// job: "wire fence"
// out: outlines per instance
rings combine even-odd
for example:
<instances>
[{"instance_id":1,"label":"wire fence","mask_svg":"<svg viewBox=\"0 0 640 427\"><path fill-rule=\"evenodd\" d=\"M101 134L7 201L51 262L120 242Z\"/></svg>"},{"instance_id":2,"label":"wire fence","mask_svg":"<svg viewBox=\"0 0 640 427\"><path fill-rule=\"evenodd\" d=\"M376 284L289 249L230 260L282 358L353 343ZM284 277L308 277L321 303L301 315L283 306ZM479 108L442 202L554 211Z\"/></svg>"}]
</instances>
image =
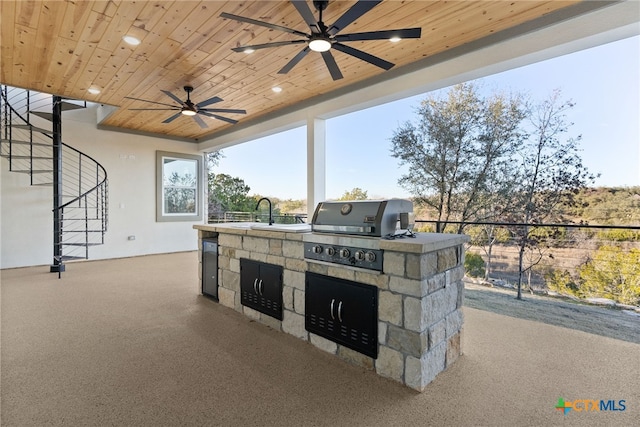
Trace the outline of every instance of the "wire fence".
<instances>
[{"instance_id":1,"label":"wire fence","mask_svg":"<svg viewBox=\"0 0 640 427\"><path fill-rule=\"evenodd\" d=\"M512 287L518 282L520 246L526 231L525 249L523 255L523 285L535 291L562 290L575 294L586 293L580 287L586 276L598 276L598 280L608 282L603 286L614 292L615 286L640 292L640 226L632 225L543 224L528 224L487 222L465 223L464 233L470 236L471 240L467 247L467 261L473 258L470 253L481 257L483 262L475 273L486 281L503 286ZM433 232L444 229L439 221L417 220L415 230L419 232ZM573 288L561 289L569 283ZM454 222L456 230L460 223Z\"/></svg>"}]
</instances>

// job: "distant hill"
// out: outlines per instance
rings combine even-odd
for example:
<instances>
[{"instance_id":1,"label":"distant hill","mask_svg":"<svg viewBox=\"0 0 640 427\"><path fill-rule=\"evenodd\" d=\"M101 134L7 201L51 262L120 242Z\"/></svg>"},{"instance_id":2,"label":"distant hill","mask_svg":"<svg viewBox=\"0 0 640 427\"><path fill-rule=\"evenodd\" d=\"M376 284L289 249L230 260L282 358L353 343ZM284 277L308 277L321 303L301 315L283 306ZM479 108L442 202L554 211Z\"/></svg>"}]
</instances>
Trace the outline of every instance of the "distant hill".
<instances>
[{"instance_id":1,"label":"distant hill","mask_svg":"<svg viewBox=\"0 0 640 427\"><path fill-rule=\"evenodd\" d=\"M588 188L580 191L576 196L576 206L571 208L567 208L566 215L576 222L583 221L591 225L625 225L640 226L640 186L634 187L606 187Z\"/></svg>"},{"instance_id":2,"label":"distant hill","mask_svg":"<svg viewBox=\"0 0 640 427\"><path fill-rule=\"evenodd\" d=\"M564 215L566 222L582 223L593 225L640 226L640 186L633 187L602 187L588 188L581 190L575 196L576 206L565 207ZM415 204L414 211L418 220L432 220L436 219L436 213L427 206L422 206Z\"/></svg>"}]
</instances>

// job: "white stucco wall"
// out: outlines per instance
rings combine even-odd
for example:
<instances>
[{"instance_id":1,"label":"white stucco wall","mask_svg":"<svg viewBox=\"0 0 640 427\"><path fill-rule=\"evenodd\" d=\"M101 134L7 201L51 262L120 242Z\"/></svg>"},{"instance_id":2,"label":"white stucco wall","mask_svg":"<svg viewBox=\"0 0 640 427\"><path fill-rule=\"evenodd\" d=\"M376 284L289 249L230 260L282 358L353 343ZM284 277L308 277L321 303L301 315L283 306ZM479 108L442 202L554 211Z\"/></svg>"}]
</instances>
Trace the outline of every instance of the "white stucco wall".
<instances>
[{"instance_id":1,"label":"white stucco wall","mask_svg":"<svg viewBox=\"0 0 640 427\"><path fill-rule=\"evenodd\" d=\"M196 144L146 136L101 130L96 128L96 106L89 109L65 112L62 123L63 141L95 159L105 167L109 181L109 227L105 237L105 244L89 248L89 259L102 259L191 250L197 249L197 232L191 228L194 222L156 222L156 150L193 154L199 154ZM29 187L29 175L8 172L8 160L2 158L0 166L1 173L0 184L0 268L8 268L51 264L53 255L52 206L52 187ZM127 240L132 234L136 240Z\"/></svg>"}]
</instances>

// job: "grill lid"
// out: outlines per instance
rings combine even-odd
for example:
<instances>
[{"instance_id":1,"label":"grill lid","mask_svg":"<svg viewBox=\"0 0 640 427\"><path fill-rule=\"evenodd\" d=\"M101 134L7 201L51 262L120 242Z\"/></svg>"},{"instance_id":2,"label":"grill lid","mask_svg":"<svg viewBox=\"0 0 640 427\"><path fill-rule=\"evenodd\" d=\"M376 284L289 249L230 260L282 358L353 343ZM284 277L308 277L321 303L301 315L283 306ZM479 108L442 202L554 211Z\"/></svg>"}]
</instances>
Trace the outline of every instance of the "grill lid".
<instances>
[{"instance_id":1,"label":"grill lid","mask_svg":"<svg viewBox=\"0 0 640 427\"><path fill-rule=\"evenodd\" d=\"M312 231L319 232L360 235L381 237L391 234L395 234L399 226L398 222L402 214L413 214L413 204L410 200L400 199L382 200L344 201L330 201L320 202L317 206L312 219Z\"/></svg>"}]
</instances>

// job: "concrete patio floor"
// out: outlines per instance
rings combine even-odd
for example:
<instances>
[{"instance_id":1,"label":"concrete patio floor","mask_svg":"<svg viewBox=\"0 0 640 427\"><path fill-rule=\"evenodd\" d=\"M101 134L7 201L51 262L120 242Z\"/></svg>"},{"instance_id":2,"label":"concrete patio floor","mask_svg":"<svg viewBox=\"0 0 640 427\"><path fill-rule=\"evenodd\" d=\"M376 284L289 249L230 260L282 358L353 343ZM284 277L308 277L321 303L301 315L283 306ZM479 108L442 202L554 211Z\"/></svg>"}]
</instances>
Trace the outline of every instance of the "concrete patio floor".
<instances>
[{"instance_id":1,"label":"concrete patio floor","mask_svg":"<svg viewBox=\"0 0 640 427\"><path fill-rule=\"evenodd\" d=\"M1 422L2 426L69 425L100 426L106 425L337 426L466 426L637 425L640 418L640 344L466 307L462 358L419 393L338 359L305 342L255 322L204 297L197 293L197 252L188 252L69 264L61 281L44 266L1 271ZM625 411L571 411L566 415L554 408L558 400L625 400Z\"/></svg>"}]
</instances>

